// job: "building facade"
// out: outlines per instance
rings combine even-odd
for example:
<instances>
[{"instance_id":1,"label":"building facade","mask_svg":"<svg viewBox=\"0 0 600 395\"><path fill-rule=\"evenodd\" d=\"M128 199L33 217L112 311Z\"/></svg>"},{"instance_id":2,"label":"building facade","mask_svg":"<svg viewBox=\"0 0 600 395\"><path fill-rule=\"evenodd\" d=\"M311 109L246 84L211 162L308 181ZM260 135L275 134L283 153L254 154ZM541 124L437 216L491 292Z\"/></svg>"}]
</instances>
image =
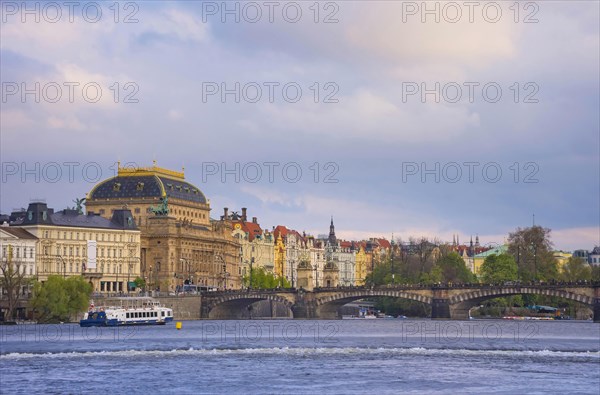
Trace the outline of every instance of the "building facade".
<instances>
[{"instance_id":1,"label":"building facade","mask_svg":"<svg viewBox=\"0 0 600 395\"><path fill-rule=\"evenodd\" d=\"M184 173L158 167L155 162L152 167L142 168L123 168L119 166L117 176L100 182L87 195L86 206L88 213L96 213L108 219L113 211L126 207L131 211L135 222L141 233L141 247L140 258L141 274L147 281L151 289L163 292L174 292L184 285L190 283L228 289L241 287L242 271L238 239L232 236L231 222L223 219L215 220L210 218L210 203L201 190L185 180Z\"/></svg>"},{"instance_id":2,"label":"building facade","mask_svg":"<svg viewBox=\"0 0 600 395\"><path fill-rule=\"evenodd\" d=\"M0 227L0 249L1 253L0 268L0 277L7 275L16 275L22 278L35 278L37 272L36 269L37 245L38 241L37 237L23 229L11 227L7 223ZM26 296L30 293L30 286L24 284L19 291L19 295ZM4 296L4 291L0 282L0 297Z\"/></svg>"},{"instance_id":3,"label":"building facade","mask_svg":"<svg viewBox=\"0 0 600 395\"><path fill-rule=\"evenodd\" d=\"M109 220L94 214L83 215L75 209L67 209L55 213L52 208L48 208L46 203L36 202L29 205L25 217L12 223L11 227L24 230L36 237L35 259L36 263L35 275L38 280L43 282L51 275L71 276L82 275L92 285L94 292L107 293L128 292L128 283L140 275L140 233L135 224L130 211L125 209L115 210Z\"/></svg>"},{"instance_id":4,"label":"building facade","mask_svg":"<svg viewBox=\"0 0 600 395\"><path fill-rule=\"evenodd\" d=\"M242 215L240 216L235 212L229 214L228 209L225 207L223 218L227 218L232 224L232 236L237 239L240 246L240 262L243 277L248 276L251 269L261 268L270 273L274 273L275 263L275 241L272 233L261 228L256 217L253 217L251 222L247 221L247 209L242 207Z\"/></svg>"}]
</instances>

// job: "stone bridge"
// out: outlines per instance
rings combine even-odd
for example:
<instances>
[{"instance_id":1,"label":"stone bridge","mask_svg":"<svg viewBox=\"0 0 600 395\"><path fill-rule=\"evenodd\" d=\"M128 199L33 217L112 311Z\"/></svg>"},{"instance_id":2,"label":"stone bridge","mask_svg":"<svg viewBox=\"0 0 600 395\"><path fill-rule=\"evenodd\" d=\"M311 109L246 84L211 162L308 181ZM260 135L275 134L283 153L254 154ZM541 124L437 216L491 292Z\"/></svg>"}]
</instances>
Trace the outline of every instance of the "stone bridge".
<instances>
[{"instance_id":1,"label":"stone bridge","mask_svg":"<svg viewBox=\"0 0 600 395\"><path fill-rule=\"evenodd\" d=\"M290 310L294 318L325 319L340 319L339 310L341 306L360 299L380 297L393 297L416 301L432 306L432 319L468 319L469 309L488 299L499 297L515 295L533 294L558 297L575 301L590 307L594 313L594 322L600 322L600 282L590 283L570 283L515 285L451 285L424 286L420 285L365 287L318 288L312 291L306 291L302 289L280 290L235 290L203 293L201 305L201 317L208 319L241 319L251 317L251 303L263 300L270 300L284 305Z\"/></svg>"}]
</instances>

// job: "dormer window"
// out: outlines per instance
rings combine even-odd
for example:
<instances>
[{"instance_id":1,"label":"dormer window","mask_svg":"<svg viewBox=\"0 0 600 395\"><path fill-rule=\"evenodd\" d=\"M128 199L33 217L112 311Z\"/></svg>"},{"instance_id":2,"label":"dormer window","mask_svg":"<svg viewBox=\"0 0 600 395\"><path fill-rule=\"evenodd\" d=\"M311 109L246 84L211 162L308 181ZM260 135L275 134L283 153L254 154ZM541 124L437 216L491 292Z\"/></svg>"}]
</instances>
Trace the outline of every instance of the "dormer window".
<instances>
[{"instance_id":1,"label":"dormer window","mask_svg":"<svg viewBox=\"0 0 600 395\"><path fill-rule=\"evenodd\" d=\"M118 191L116 192L120 191L121 185L121 183L114 183L113 186L113 191Z\"/></svg>"},{"instance_id":2,"label":"dormer window","mask_svg":"<svg viewBox=\"0 0 600 395\"><path fill-rule=\"evenodd\" d=\"M138 182L136 186L136 190L139 191L143 191L144 185L144 183L142 182Z\"/></svg>"}]
</instances>

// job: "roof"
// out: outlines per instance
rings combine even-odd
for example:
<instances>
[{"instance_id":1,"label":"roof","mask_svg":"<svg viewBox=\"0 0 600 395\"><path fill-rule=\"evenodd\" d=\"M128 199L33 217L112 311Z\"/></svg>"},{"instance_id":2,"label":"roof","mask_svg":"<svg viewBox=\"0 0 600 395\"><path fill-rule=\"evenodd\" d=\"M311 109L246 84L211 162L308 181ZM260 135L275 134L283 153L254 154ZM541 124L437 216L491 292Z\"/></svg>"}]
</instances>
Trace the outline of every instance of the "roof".
<instances>
[{"instance_id":1,"label":"roof","mask_svg":"<svg viewBox=\"0 0 600 395\"><path fill-rule=\"evenodd\" d=\"M253 222L241 221L233 221L232 223L235 229L235 225L239 223L241 230L248 234L248 240L251 241L257 236L258 236L262 235L263 231L260 226L259 224Z\"/></svg>"},{"instance_id":2,"label":"roof","mask_svg":"<svg viewBox=\"0 0 600 395\"><path fill-rule=\"evenodd\" d=\"M475 255L475 258L484 258L490 255L494 254L499 255L507 252L509 247L505 245L501 245L487 250L479 253Z\"/></svg>"},{"instance_id":3,"label":"roof","mask_svg":"<svg viewBox=\"0 0 600 395\"><path fill-rule=\"evenodd\" d=\"M149 168L141 168L129 169L119 168L117 176L104 180L95 186L88 195L88 200L105 199L148 198L161 198L165 196L172 198L207 204L207 199L200 189L189 183L184 180L183 174L154 166Z\"/></svg>"},{"instance_id":4,"label":"roof","mask_svg":"<svg viewBox=\"0 0 600 395\"><path fill-rule=\"evenodd\" d=\"M17 228L13 227L3 226L4 227L0 227L0 231L6 232L7 233L17 238L22 239L26 239L37 240L37 237L30 233L26 230L21 228Z\"/></svg>"},{"instance_id":5,"label":"roof","mask_svg":"<svg viewBox=\"0 0 600 395\"><path fill-rule=\"evenodd\" d=\"M47 207L46 203L35 202L29 204L26 217L12 223L11 226L29 226L42 225L72 227L89 228L131 230L138 230L130 210L124 209L114 210L111 219L92 214L80 214L76 209L67 209L55 213L52 209Z\"/></svg>"}]
</instances>

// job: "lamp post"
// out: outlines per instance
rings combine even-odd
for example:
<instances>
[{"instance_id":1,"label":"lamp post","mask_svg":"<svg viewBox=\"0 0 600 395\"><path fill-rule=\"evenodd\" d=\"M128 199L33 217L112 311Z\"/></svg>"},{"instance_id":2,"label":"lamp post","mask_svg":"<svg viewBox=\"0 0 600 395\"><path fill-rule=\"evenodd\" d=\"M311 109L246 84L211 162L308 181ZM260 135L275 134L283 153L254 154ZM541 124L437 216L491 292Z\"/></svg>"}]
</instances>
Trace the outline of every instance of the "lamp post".
<instances>
[{"instance_id":1,"label":"lamp post","mask_svg":"<svg viewBox=\"0 0 600 395\"><path fill-rule=\"evenodd\" d=\"M394 242L393 237L392 235L391 246L391 266L392 280L392 284L396 283L395 282L394 262Z\"/></svg>"},{"instance_id":2,"label":"lamp post","mask_svg":"<svg viewBox=\"0 0 600 395\"><path fill-rule=\"evenodd\" d=\"M62 256L60 255L56 255L56 257L57 257L61 260L63 267L63 278L66 278L66 263Z\"/></svg>"},{"instance_id":3,"label":"lamp post","mask_svg":"<svg viewBox=\"0 0 600 395\"><path fill-rule=\"evenodd\" d=\"M253 269L254 257L251 257L250 262L250 269L249 280L249 284L248 289L252 289L252 281Z\"/></svg>"},{"instance_id":4,"label":"lamp post","mask_svg":"<svg viewBox=\"0 0 600 395\"><path fill-rule=\"evenodd\" d=\"M226 263L224 259L221 255L220 253L215 252L213 256L214 261L218 260L216 259L218 258L222 264L222 274L224 286L225 291L227 288L227 281L226 277L228 273L227 272L227 268Z\"/></svg>"},{"instance_id":5,"label":"lamp post","mask_svg":"<svg viewBox=\"0 0 600 395\"><path fill-rule=\"evenodd\" d=\"M128 268L127 285L127 292L129 295L130 291L130 277L131 271L133 264L131 261L129 262L128 263Z\"/></svg>"}]
</instances>

